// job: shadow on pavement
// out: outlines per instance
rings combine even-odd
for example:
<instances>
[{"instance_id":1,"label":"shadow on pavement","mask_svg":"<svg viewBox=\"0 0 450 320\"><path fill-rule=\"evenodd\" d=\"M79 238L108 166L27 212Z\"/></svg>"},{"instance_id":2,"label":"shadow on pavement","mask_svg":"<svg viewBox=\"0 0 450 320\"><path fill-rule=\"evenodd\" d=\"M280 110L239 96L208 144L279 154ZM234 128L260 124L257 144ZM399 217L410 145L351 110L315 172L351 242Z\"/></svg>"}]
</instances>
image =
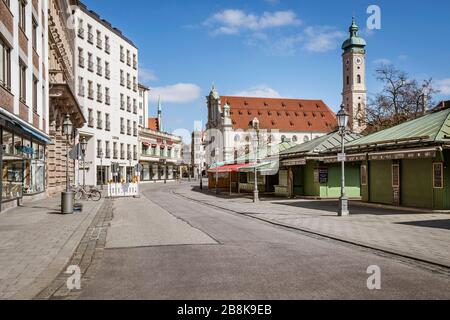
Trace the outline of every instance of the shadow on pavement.
<instances>
[{"instance_id":1,"label":"shadow on pavement","mask_svg":"<svg viewBox=\"0 0 450 320\"><path fill-rule=\"evenodd\" d=\"M450 230L450 219L446 219L442 220L438 220L420 221L403 222L399 222L396 224L411 225L409 226L425 227L439 229Z\"/></svg>"}]
</instances>

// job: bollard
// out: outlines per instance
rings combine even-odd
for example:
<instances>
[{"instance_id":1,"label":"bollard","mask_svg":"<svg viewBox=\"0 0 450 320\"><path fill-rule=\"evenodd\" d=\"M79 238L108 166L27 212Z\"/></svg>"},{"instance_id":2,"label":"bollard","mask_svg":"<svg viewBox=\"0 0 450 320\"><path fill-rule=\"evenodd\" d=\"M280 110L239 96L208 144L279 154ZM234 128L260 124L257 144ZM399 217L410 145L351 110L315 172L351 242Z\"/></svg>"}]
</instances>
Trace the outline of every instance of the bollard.
<instances>
[{"instance_id":1,"label":"bollard","mask_svg":"<svg viewBox=\"0 0 450 320\"><path fill-rule=\"evenodd\" d=\"M73 212L73 203L74 197L73 192L69 191L70 192L62 192L61 201L61 213L64 214L72 214Z\"/></svg>"}]
</instances>

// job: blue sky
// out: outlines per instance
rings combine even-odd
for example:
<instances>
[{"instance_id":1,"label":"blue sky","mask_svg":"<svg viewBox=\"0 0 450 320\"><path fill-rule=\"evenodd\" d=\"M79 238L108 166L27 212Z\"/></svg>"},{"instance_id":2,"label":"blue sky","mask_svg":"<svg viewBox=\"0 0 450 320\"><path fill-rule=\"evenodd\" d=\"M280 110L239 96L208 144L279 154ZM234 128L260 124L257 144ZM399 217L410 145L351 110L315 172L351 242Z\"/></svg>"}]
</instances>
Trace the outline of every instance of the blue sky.
<instances>
[{"instance_id":1,"label":"blue sky","mask_svg":"<svg viewBox=\"0 0 450 320\"><path fill-rule=\"evenodd\" d=\"M442 92L436 99L450 98L450 2L446 0L422 1L364 1L360 0L320 1L258 0L246 1L224 0L167 0L163 1L131 0L125 2L117 0L84 0L85 4L122 31L139 47L140 81L152 88L150 114L155 114L157 94L162 94L165 129L171 132L182 127L192 131L195 120L202 120L204 125L207 117L205 99L213 81L221 95L241 94L313 99L323 99L334 111L340 106L342 85L341 44L348 34L348 29L353 13L367 44L367 82L369 95L380 91L380 85L374 78L374 71L379 64L389 62L418 79L432 77ZM381 8L381 30L370 30L366 29L367 7L374 4Z\"/></svg>"}]
</instances>

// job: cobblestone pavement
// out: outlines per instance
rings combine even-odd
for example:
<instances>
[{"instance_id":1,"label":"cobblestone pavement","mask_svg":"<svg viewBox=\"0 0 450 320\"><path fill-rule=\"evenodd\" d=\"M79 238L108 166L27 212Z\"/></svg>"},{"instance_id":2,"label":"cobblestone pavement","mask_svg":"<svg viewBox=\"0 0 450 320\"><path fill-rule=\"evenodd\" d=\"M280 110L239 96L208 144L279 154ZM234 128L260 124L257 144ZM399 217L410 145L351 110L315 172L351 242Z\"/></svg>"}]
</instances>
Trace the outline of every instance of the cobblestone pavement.
<instances>
[{"instance_id":1,"label":"cobblestone pavement","mask_svg":"<svg viewBox=\"0 0 450 320\"><path fill-rule=\"evenodd\" d=\"M68 266L79 266L81 274L81 286L87 285L103 256L103 251L105 247L106 243L107 230L113 217L113 204L114 200L107 199L98 211L78 245L73 255L68 261L66 265L50 285L36 295L33 299L40 300L48 299L57 300L74 299L80 294L81 290L69 290L67 286L67 282L69 275L65 273Z\"/></svg>"},{"instance_id":2,"label":"cobblestone pavement","mask_svg":"<svg viewBox=\"0 0 450 320\"><path fill-rule=\"evenodd\" d=\"M60 215L60 196L43 200L29 203L0 214L0 299L31 299L40 291L47 286L62 269L72 255L79 242L103 201L97 202L85 202L83 212L70 215Z\"/></svg>"},{"instance_id":3,"label":"cobblestone pavement","mask_svg":"<svg viewBox=\"0 0 450 320\"><path fill-rule=\"evenodd\" d=\"M255 205L250 198L242 195L235 195L229 196L224 193L218 196L210 191L194 187L175 190L176 194L210 205L238 213L244 214L273 223L295 228L340 240L443 266L450 267L449 241L450 237L450 214L422 213L377 208L354 205L350 205L351 217L338 217L336 213L337 201L318 201L294 199L266 199Z\"/></svg>"}]
</instances>

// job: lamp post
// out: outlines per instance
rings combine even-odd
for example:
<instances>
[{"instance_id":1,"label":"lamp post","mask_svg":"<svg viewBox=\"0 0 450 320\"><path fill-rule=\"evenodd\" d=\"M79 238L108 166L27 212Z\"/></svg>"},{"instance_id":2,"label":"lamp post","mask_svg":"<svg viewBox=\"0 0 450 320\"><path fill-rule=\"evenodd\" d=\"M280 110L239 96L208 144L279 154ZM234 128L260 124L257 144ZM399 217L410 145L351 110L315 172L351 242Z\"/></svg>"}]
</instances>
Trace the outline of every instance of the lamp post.
<instances>
[{"instance_id":1,"label":"lamp post","mask_svg":"<svg viewBox=\"0 0 450 320\"><path fill-rule=\"evenodd\" d=\"M85 137L84 136L80 144L81 146L82 155L83 163L83 190L85 190L85 172L86 170L85 159L87 147L88 144Z\"/></svg>"},{"instance_id":2,"label":"lamp post","mask_svg":"<svg viewBox=\"0 0 450 320\"><path fill-rule=\"evenodd\" d=\"M345 183L345 140L346 130L349 119L349 115L346 111L344 105L342 105L340 110L337 114L338 124L339 130L341 137L341 156L340 154L341 162L341 196L339 200L339 204L338 215L341 216L349 216L348 203L348 198L346 194Z\"/></svg>"},{"instance_id":3,"label":"lamp post","mask_svg":"<svg viewBox=\"0 0 450 320\"><path fill-rule=\"evenodd\" d=\"M259 143L259 123L258 119L255 118L252 122L252 127L255 131L254 140L253 138L254 150L254 181L253 202L258 204L259 200L259 193L258 189L257 170L258 159Z\"/></svg>"},{"instance_id":4,"label":"lamp post","mask_svg":"<svg viewBox=\"0 0 450 320\"><path fill-rule=\"evenodd\" d=\"M101 170L101 190L103 190L103 181L104 177L103 172L103 158L104 154L102 150L100 153Z\"/></svg>"},{"instance_id":5,"label":"lamp post","mask_svg":"<svg viewBox=\"0 0 450 320\"><path fill-rule=\"evenodd\" d=\"M69 166L69 141L73 130L73 126L68 113L66 116L62 126L63 133L66 137L66 191L62 192L61 205L61 214L73 214L73 193L70 189Z\"/></svg>"}]
</instances>

